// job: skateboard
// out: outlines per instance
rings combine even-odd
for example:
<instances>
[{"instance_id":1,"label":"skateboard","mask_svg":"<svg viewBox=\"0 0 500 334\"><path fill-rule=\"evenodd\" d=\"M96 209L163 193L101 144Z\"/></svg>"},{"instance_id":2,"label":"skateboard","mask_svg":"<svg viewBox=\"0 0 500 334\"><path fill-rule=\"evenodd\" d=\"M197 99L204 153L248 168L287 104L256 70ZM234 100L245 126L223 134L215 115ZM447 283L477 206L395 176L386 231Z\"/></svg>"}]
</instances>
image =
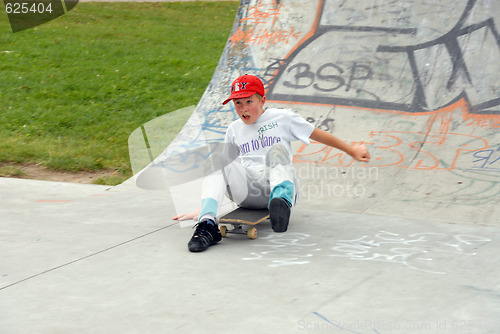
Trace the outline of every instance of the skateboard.
<instances>
[{"instance_id":1,"label":"skateboard","mask_svg":"<svg viewBox=\"0 0 500 334\"><path fill-rule=\"evenodd\" d=\"M226 237L228 233L246 234L249 239L257 239L257 228L254 226L268 219L269 219L269 211L266 209L249 209L240 207L235 210L230 212L219 219L219 227L222 237ZM232 229L228 229L228 227L232 227Z\"/></svg>"}]
</instances>

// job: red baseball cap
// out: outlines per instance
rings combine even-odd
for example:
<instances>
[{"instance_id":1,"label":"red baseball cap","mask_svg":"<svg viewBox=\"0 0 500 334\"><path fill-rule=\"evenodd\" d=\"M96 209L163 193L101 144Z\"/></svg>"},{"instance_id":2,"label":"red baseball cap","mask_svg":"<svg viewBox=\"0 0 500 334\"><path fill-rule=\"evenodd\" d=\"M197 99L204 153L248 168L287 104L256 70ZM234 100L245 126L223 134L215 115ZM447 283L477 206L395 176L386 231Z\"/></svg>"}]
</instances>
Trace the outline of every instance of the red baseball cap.
<instances>
[{"instance_id":1,"label":"red baseball cap","mask_svg":"<svg viewBox=\"0 0 500 334\"><path fill-rule=\"evenodd\" d=\"M253 75L247 75L247 74L239 77L232 83L231 88L231 94L229 98L225 100L222 104L224 105L233 99L244 98L249 97L257 93L262 96L265 96L265 91L264 86L261 80L257 77Z\"/></svg>"}]
</instances>

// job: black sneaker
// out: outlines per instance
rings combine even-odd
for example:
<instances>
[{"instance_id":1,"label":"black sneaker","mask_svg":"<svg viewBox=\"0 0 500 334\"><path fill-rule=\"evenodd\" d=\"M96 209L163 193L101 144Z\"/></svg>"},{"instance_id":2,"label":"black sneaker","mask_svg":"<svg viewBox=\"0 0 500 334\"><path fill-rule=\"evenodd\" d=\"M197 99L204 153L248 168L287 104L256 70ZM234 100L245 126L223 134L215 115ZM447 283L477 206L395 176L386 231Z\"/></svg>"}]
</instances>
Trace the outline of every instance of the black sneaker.
<instances>
[{"instance_id":1,"label":"black sneaker","mask_svg":"<svg viewBox=\"0 0 500 334\"><path fill-rule=\"evenodd\" d=\"M286 200L282 198L276 197L271 200L269 207L270 216L271 224L273 231L279 233L286 232L288 227L291 210L290 205Z\"/></svg>"},{"instance_id":2,"label":"black sneaker","mask_svg":"<svg viewBox=\"0 0 500 334\"><path fill-rule=\"evenodd\" d=\"M222 240L222 237L217 225L215 223L211 224L205 221L197 224L196 229L193 235L188 244L188 247L191 252L199 252L203 251L209 247L209 246L213 245Z\"/></svg>"}]
</instances>

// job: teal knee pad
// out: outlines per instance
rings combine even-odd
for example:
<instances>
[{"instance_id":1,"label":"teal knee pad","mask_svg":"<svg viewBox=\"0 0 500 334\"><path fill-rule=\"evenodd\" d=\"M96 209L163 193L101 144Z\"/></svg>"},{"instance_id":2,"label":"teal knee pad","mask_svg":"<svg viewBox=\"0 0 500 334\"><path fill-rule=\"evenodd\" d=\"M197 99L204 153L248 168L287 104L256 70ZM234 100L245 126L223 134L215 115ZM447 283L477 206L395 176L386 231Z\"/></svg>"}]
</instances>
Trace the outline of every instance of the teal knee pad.
<instances>
[{"instance_id":1,"label":"teal knee pad","mask_svg":"<svg viewBox=\"0 0 500 334\"><path fill-rule=\"evenodd\" d=\"M206 215L213 216L211 217L216 217L217 215L218 208L218 204L216 200L212 198L203 198L202 201L201 209L199 217L201 218Z\"/></svg>"},{"instance_id":2,"label":"teal knee pad","mask_svg":"<svg viewBox=\"0 0 500 334\"><path fill-rule=\"evenodd\" d=\"M270 197L270 201L274 198L275 198L279 197L284 199L292 206L293 202L294 192L294 185L292 182L288 181L284 181L276 186L274 188L271 192Z\"/></svg>"}]
</instances>

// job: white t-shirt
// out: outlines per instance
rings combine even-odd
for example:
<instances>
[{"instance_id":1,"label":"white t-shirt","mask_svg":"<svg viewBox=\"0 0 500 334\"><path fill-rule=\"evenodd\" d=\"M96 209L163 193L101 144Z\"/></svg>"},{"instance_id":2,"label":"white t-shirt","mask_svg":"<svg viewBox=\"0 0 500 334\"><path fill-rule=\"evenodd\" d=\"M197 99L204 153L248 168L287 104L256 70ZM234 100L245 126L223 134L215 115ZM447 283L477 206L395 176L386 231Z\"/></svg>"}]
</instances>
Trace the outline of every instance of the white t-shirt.
<instances>
[{"instance_id":1,"label":"white t-shirt","mask_svg":"<svg viewBox=\"0 0 500 334\"><path fill-rule=\"evenodd\" d=\"M225 142L237 145L240 151L240 161L243 166L248 167L255 167L265 165L265 158L267 153L271 146L279 142L286 148L290 155L291 160L293 158L290 142L295 140L299 140L306 144L310 143L309 138L315 127L305 120L299 115L294 113L289 109L282 109L272 108L265 111L258 119L255 123L247 125L240 118L229 125L226 134Z\"/></svg>"}]
</instances>

